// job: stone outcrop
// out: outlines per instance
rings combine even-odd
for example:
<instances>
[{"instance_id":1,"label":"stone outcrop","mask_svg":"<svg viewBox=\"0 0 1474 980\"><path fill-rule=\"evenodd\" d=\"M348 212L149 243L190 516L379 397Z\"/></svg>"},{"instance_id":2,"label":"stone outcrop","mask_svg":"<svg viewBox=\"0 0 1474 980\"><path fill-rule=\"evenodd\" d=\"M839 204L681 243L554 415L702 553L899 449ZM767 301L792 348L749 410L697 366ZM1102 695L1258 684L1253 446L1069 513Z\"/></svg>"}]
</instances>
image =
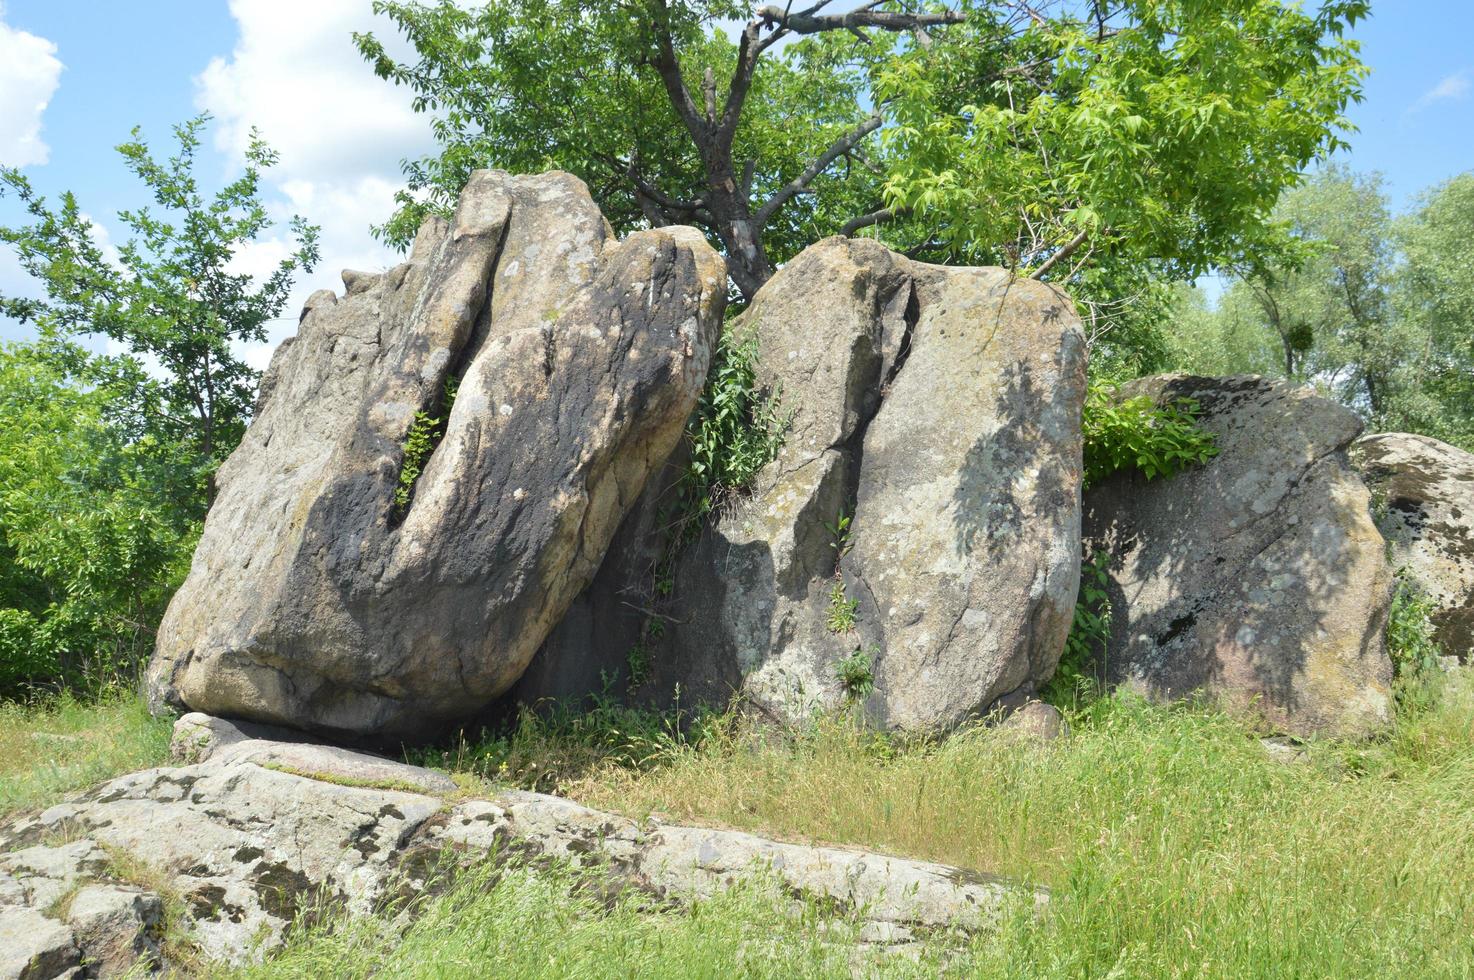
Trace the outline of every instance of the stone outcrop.
<instances>
[{"instance_id":1,"label":"stone outcrop","mask_svg":"<svg viewBox=\"0 0 1474 980\"><path fill-rule=\"evenodd\" d=\"M450 222L432 219L422 228L409 261L381 275L345 273L346 296L320 291L308 301L297 337L280 347L262 384L262 403L241 445L219 471L218 491L188 578L167 610L148 677L152 702L341 735L389 740L431 734L485 706L514 683L569 604L591 580L616 529L654 469L670 455L700 392L720 326L726 287L723 262L694 229L662 228L615 241L583 184L566 173L517 178L484 170L473 175ZM403 478L406 442L418 414L442 414L449 384L458 386L446 421L422 431L441 436L416 481Z\"/></svg>"},{"instance_id":2,"label":"stone outcrop","mask_svg":"<svg viewBox=\"0 0 1474 980\"><path fill-rule=\"evenodd\" d=\"M1403 570L1437 606L1431 618L1435 628L1435 638L1446 655L1465 663L1474 660L1474 455L1430 437L1401 433L1387 433L1363 437L1352 446L1351 457L1372 491L1377 524L1388 543L1393 569Z\"/></svg>"},{"instance_id":3,"label":"stone outcrop","mask_svg":"<svg viewBox=\"0 0 1474 980\"><path fill-rule=\"evenodd\" d=\"M969 933L993 924L1003 901L1023 887L951 867L844 849L777 842L739 832L636 821L542 794L507 791L491 799L447 800L455 786L442 774L356 752L256 738L232 724L194 714L176 725L176 755L193 763L128 774L0 831L0 977L57 977L81 967L110 976L141 958L159 969L160 888L175 893L184 904L183 939L209 961L238 962L278 947L298 913L325 908L367 915L389 898L407 898L436 882L438 874L485 860L561 859L668 902L690 902L753 875L774 875L789 894L831 902L837 913L859 916L864 935L880 943L903 944L934 929ZM1024 888L1021 893L1043 903L1047 893Z\"/></svg>"},{"instance_id":4,"label":"stone outcrop","mask_svg":"<svg viewBox=\"0 0 1474 980\"><path fill-rule=\"evenodd\" d=\"M842 660L874 683L862 706L873 724L890 729L941 731L985 712L999 698L1048 679L1064 646L1078 582L1080 411L1084 390L1084 341L1071 302L1054 288L995 269L942 268L911 262L872 241L831 239L812 246L783 267L730 329L757 342L759 382L775 396L788 428L779 454L758 476L752 496L733 503L673 567L673 598L661 608L662 630L651 651L652 679L637 695L652 701L725 703L736 695L759 715L790 725L860 695L866 686L841 679Z\"/></svg>"},{"instance_id":5,"label":"stone outcrop","mask_svg":"<svg viewBox=\"0 0 1474 980\"><path fill-rule=\"evenodd\" d=\"M1371 519L1368 491L1347 460L1347 448L1362 430L1355 414L1300 387L1255 377L1213 378L1169 376L1143 379L1122 388L1119 398L1147 395L1160 404L1191 397L1201 408L1200 425L1217 437L1218 457L1166 480L1148 481L1132 471L1115 474L1085 493L1086 550L1109 552L1112 633L1105 663L1107 679L1164 699L1204 694L1231 710L1259 718L1272 729L1301 737L1316 734L1359 735L1374 731L1390 720L1392 670L1383 639L1392 582L1382 539Z\"/></svg>"}]
</instances>

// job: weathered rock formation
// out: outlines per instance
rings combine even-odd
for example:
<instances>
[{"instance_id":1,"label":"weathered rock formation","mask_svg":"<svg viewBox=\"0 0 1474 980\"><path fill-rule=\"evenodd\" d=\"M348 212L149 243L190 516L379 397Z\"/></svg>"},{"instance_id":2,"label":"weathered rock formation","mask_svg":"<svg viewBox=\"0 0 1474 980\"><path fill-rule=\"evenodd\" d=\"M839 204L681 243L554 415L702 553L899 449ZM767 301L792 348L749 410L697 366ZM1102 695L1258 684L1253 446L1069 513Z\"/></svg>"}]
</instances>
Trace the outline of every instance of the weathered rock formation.
<instances>
[{"instance_id":1,"label":"weathered rock formation","mask_svg":"<svg viewBox=\"0 0 1474 980\"><path fill-rule=\"evenodd\" d=\"M1371 732L1390 720L1392 670L1383 637L1392 583L1381 537L1371 520L1368 491L1348 462L1346 450L1362 429L1355 414L1302 388L1254 377L1220 378L1171 376L1142 379L1124 387L1118 397L1150 396L1160 404L1188 397L1200 403L1200 425L1215 435L1220 452L1212 461L1166 480L1147 481L1136 473L1120 472L1085 492L1086 549L1109 551L1113 623L1105 667L1108 679L1165 699L1206 694L1231 710L1259 717L1273 729L1300 737L1318 733L1356 735Z\"/></svg>"},{"instance_id":2,"label":"weathered rock formation","mask_svg":"<svg viewBox=\"0 0 1474 980\"><path fill-rule=\"evenodd\" d=\"M1438 607L1432 615L1436 639L1446 655L1467 663L1474 659L1474 455L1427 436L1387 433L1364 437L1353 445L1350 456L1372 491L1377 525L1388 542L1393 569L1404 570Z\"/></svg>"},{"instance_id":3,"label":"weathered rock formation","mask_svg":"<svg viewBox=\"0 0 1474 980\"><path fill-rule=\"evenodd\" d=\"M874 685L863 706L873 724L898 730L942 730L984 712L1002 695L1032 688L1053 672L1069 626L1078 580L1080 413L1084 390L1084 341L1071 302L1050 286L1014 278L1005 270L937 267L913 263L872 241L831 239L812 246L783 267L730 329L757 340L760 383L775 395L788 428L778 457L761 472L752 495L732 505L674 565L672 597L660 610L662 628L650 651L652 679L637 695L653 701L725 703L736 695L763 717L792 724L862 693L866 671ZM850 685L841 677L840 664L850 659Z\"/></svg>"},{"instance_id":4,"label":"weathered rock formation","mask_svg":"<svg viewBox=\"0 0 1474 980\"><path fill-rule=\"evenodd\" d=\"M743 877L771 873L792 895L834 901L840 912L859 916L867 937L882 943L903 944L932 929L975 931L994 922L1002 902L1022 887L960 869L850 850L782 843L739 832L634 821L539 793L507 792L488 800L446 801L455 784L439 773L355 752L257 738L260 732L192 713L176 726L176 754L190 764L144 771L112 780L70 801L0 829L0 977L59 977L88 962L95 975L113 975L147 953L159 967L160 886L183 897L185 937L209 960L238 961L278 947L297 913L326 906L366 914L387 899L413 896L445 872L483 860L561 859L606 874L612 883L676 903L707 896ZM1042 903L1046 893L1024 889Z\"/></svg>"},{"instance_id":5,"label":"weathered rock formation","mask_svg":"<svg viewBox=\"0 0 1474 980\"><path fill-rule=\"evenodd\" d=\"M720 325L725 289L724 264L694 229L645 231L617 243L581 181L563 173L520 178L485 171L474 174L450 223L432 218L421 231L410 260L380 276L345 273L346 296L320 292L309 299L297 337L280 347L262 384L262 405L241 446L219 470L219 488L188 578L168 608L148 678L153 702L349 736L400 737L431 733L479 709L514 683L574 597L591 581L613 534L652 470L669 456L701 389ZM441 412L448 381L459 386L440 441L414 482L400 480L415 414ZM413 489L407 504L395 500L400 486Z\"/></svg>"}]
</instances>

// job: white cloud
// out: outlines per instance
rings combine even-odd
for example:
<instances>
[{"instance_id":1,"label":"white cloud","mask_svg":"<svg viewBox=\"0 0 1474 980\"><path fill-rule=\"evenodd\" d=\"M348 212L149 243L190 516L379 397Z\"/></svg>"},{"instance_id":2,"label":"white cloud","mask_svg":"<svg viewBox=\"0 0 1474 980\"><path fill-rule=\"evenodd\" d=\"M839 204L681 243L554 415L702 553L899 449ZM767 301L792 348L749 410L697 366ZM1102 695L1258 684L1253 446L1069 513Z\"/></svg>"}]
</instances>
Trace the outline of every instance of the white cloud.
<instances>
[{"instance_id":1,"label":"white cloud","mask_svg":"<svg viewBox=\"0 0 1474 980\"><path fill-rule=\"evenodd\" d=\"M434 150L428 118L413 113L410 93L376 77L352 44L353 31L374 31L395 56L412 53L387 20L374 17L366 0L230 0L230 8L240 33L230 58L214 58L196 80L196 103L216 116L215 140L237 168L253 125L280 155L280 163L267 174L273 213L284 219L296 212L321 227L322 260L315 273L299 278L282 320L273 325L269 345L246 350L250 362L263 367L276 343L295 332L300 305L311 292L324 287L342 288L337 274L344 268L382 269L401 259L372 239L369 228L392 214L394 191L402 185L399 162ZM237 257L241 268L266 274L291 251L282 225L276 226L276 236L257 243Z\"/></svg>"},{"instance_id":2,"label":"white cloud","mask_svg":"<svg viewBox=\"0 0 1474 980\"><path fill-rule=\"evenodd\" d=\"M1409 112L1419 112L1441 102L1462 100L1474 90L1474 81L1471 81L1471 72L1466 69L1443 78L1433 87L1419 97L1410 108Z\"/></svg>"},{"instance_id":3,"label":"white cloud","mask_svg":"<svg viewBox=\"0 0 1474 980\"><path fill-rule=\"evenodd\" d=\"M5 6L0 2L0 164L18 167L47 163L50 149L41 137L43 114L58 86L63 64L56 56L57 46L51 41L14 28L5 23Z\"/></svg>"}]
</instances>

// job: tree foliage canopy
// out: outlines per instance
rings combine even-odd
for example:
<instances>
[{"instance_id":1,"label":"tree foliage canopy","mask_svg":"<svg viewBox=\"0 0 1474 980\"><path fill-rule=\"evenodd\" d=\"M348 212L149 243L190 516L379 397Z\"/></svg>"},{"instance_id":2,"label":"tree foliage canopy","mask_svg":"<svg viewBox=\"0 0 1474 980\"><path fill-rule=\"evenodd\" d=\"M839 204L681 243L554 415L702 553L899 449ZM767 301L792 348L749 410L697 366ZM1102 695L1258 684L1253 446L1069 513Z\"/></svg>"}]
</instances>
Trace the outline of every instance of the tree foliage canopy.
<instances>
[{"instance_id":1,"label":"tree foliage canopy","mask_svg":"<svg viewBox=\"0 0 1474 980\"><path fill-rule=\"evenodd\" d=\"M1203 373L1263 373L1317 385L1380 428L1420 432L1474 448L1474 279L1474 264L1468 261L1468 243L1474 236L1474 173L1467 173L1431 190L1409 214L1393 217L1380 175L1360 175L1332 165L1284 196L1275 212L1276 225L1288 233L1290 244L1240 265L1215 311L1188 297L1176 315L1174 364Z\"/></svg>"},{"instance_id":2,"label":"tree foliage canopy","mask_svg":"<svg viewBox=\"0 0 1474 980\"><path fill-rule=\"evenodd\" d=\"M60 208L53 210L18 170L0 167L0 193L14 192L32 220L25 226L0 226L0 241L13 248L23 268L46 290L45 300L0 296L0 312L60 334L101 334L162 370L148 414L162 439L193 444L205 468L220 461L238 443L254 401L257 376L232 347L241 342L266 340L266 324L282 311L295 273L312 269L318 257L317 230L298 217L290 220L297 247L260 283L232 263L242 248L272 224L259 196L261 172L275 163L276 155L254 132L246 151L244 173L209 198L201 191L192 169L207 117L201 116L175 128L179 152L163 162L154 159L139 129L118 149L128 168L147 186L155 205L119 213L118 218L134 235L118 248L116 265L105 252L74 195L63 193Z\"/></svg>"},{"instance_id":3,"label":"tree foliage canopy","mask_svg":"<svg viewBox=\"0 0 1474 980\"><path fill-rule=\"evenodd\" d=\"M474 167L562 168L584 178L618 230L677 222L701 225L727 255L734 284L749 299L780 261L822 236L874 228L895 246L931 260L1000 261L1044 278L1081 280L1101 266L1119 269L1088 284L1107 304L1140 284L1142 267L1182 277L1250 252L1264 239L1266 215L1277 197L1310 163L1336 147L1344 107L1357 96L1364 71L1343 31L1367 12L1366 0L1326 0L1308 12L1275 0L1137 0L1030 4L1001 0L930 4L880 2L837 13L825 1L802 7L699 0L492 0L479 6L375 0L415 47L417 59L401 64L370 34L356 39L378 75L416 91L415 108L433 115L440 154L405 164L409 184L400 213L381 230L390 241L405 244L426 209L445 208Z\"/></svg>"},{"instance_id":4,"label":"tree foliage canopy","mask_svg":"<svg viewBox=\"0 0 1474 980\"><path fill-rule=\"evenodd\" d=\"M0 295L0 312L37 326L37 342L0 348L0 692L42 682L103 682L130 669L152 650L154 626L184 572L209 498L209 478L243 433L256 395L257 373L240 357L239 342L265 340L267 323L281 312L296 271L310 269L317 259L316 229L295 218L296 249L260 282L237 267L240 251L271 224L259 195L261 173L276 157L258 137L250 141L244 174L211 196L201 190L192 170L204 117L177 128L178 153L164 162L154 159L138 130L118 151L151 193L152 205L118 215L133 236L110 255L73 194L67 193L53 210L18 170L0 168L0 195L13 194L30 221L0 228L0 236L43 290L44 299ZM85 335L108 337L128 353L97 356L77 342Z\"/></svg>"}]
</instances>

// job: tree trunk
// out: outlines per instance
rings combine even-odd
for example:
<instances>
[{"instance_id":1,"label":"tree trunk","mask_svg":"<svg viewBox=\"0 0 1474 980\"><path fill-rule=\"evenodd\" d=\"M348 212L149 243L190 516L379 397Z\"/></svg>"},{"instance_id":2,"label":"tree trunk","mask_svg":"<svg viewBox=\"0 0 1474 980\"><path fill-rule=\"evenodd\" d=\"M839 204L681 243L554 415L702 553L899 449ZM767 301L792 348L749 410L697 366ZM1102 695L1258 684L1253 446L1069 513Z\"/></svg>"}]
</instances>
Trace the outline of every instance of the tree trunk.
<instances>
[{"instance_id":1,"label":"tree trunk","mask_svg":"<svg viewBox=\"0 0 1474 980\"><path fill-rule=\"evenodd\" d=\"M728 273L743 299L750 302L773 273L761 239L761 229L754 226L747 196L739 191L729 171L714 174L711 179L709 208L717 226L717 232L727 253Z\"/></svg>"}]
</instances>

